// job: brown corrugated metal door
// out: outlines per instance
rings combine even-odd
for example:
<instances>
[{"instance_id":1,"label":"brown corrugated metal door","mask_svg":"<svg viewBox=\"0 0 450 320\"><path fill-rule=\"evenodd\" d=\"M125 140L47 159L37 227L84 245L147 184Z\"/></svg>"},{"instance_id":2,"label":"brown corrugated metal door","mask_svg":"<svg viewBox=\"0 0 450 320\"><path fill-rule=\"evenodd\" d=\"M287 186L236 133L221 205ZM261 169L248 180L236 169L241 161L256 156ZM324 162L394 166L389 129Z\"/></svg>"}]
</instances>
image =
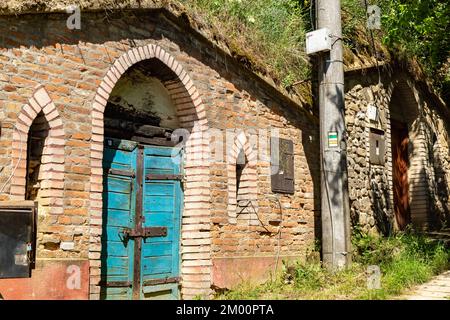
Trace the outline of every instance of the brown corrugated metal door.
<instances>
[{"instance_id":1,"label":"brown corrugated metal door","mask_svg":"<svg viewBox=\"0 0 450 320\"><path fill-rule=\"evenodd\" d=\"M409 201L408 165L408 145L409 141L408 136L408 129L406 123L391 120L393 168L393 182L394 204L394 208L397 224L400 230L403 230L410 223L411 219Z\"/></svg>"}]
</instances>

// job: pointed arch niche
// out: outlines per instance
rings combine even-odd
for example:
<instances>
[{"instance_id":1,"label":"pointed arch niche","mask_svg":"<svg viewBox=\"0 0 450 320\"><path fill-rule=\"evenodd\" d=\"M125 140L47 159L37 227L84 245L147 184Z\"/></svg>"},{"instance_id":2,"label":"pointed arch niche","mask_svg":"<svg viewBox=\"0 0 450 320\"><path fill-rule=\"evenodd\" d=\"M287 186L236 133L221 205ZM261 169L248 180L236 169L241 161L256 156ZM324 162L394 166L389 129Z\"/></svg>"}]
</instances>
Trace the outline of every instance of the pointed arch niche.
<instances>
[{"instance_id":1,"label":"pointed arch niche","mask_svg":"<svg viewBox=\"0 0 450 320\"><path fill-rule=\"evenodd\" d=\"M257 171L256 167L257 157L256 153L249 142L244 132L240 132L237 136L231 149L228 158L227 164L228 186L228 214L229 222L233 224L240 223L258 225L259 223L257 212Z\"/></svg>"},{"instance_id":2,"label":"pointed arch niche","mask_svg":"<svg viewBox=\"0 0 450 320\"><path fill-rule=\"evenodd\" d=\"M64 149L65 145L63 123L56 107L43 85L39 85L35 89L33 95L21 110L14 128L12 143L12 163L13 171L11 181L10 194L12 200L36 200L45 213L54 214L63 214L64 162Z\"/></svg>"}]
</instances>

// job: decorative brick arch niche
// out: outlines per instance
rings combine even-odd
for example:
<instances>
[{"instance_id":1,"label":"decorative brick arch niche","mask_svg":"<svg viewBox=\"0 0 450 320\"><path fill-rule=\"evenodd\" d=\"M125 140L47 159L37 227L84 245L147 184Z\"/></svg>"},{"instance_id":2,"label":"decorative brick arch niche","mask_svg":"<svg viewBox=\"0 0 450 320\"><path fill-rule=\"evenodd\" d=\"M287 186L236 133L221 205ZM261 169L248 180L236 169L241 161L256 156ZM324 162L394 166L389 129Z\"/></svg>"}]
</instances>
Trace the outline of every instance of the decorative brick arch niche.
<instances>
[{"instance_id":1,"label":"decorative brick arch niche","mask_svg":"<svg viewBox=\"0 0 450 320\"><path fill-rule=\"evenodd\" d=\"M101 255L102 211L103 171L104 112L110 95L117 82L128 69L138 63L150 60L161 63L170 70L175 76L161 81L167 89L176 107L176 111L181 127L189 130L190 134L185 143L185 150L183 162L185 180L184 189L184 206L182 214L181 253L182 298L189 299L200 295L207 296L211 293L211 257L209 171L209 150L208 127L205 108L201 98L192 80L179 62L162 48L158 45L150 44L129 50L114 62L99 86L92 107L91 171L90 190L90 240L91 244L89 248L90 270L90 299L99 299L100 295Z\"/></svg>"},{"instance_id":2,"label":"decorative brick arch niche","mask_svg":"<svg viewBox=\"0 0 450 320\"><path fill-rule=\"evenodd\" d=\"M43 86L40 85L35 88L33 95L20 111L13 135L12 144L12 157L13 171L10 192L12 200L24 200L26 196L27 174L28 135L33 122L39 115L43 115L48 124L48 133L42 150L41 161L39 172L40 191L39 198L39 205L49 214L63 214L64 164L64 149L65 141L63 123L54 103Z\"/></svg>"},{"instance_id":3,"label":"decorative brick arch niche","mask_svg":"<svg viewBox=\"0 0 450 320\"><path fill-rule=\"evenodd\" d=\"M228 217L230 223L235 224L239 222L251 224L259 224L257 213L257 171L256 167L257 161L257 156L256 152L252 147L244 132L240 132L237 136L231 149L228 155L227 164L228 186Z\"/></svg>"}]
</instances>

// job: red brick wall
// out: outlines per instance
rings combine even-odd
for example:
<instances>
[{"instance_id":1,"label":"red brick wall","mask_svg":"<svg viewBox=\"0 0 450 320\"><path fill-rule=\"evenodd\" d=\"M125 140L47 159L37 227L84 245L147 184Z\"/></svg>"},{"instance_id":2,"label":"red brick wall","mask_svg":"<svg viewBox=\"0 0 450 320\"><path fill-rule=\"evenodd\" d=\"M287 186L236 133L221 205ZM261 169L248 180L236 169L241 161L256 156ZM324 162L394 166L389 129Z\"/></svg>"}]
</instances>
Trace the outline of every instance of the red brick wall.
<instances>
[{"instance_id":1,"label":"red brick wall","mask_svg":"<svg viewBox=\"0 0 450 320\"><path fill-rule=\"evenodd\" d=\"M101 167L103 132L103 110L111 88L126 68L145 58L155 57L171 68L178 76L178 83L165 83L178 107L178 114L183 126L192 130L187 146L185 203L183 211L182 256L183 296L187 298L210 294L210 286L216 282L222 286L232 286L236 280L223 281L222 273L233 272L222 266L235 265L245 266L250 258L257 265L267 266L266 261L284 257L303 257L307 248L311 247L314 239L315 213L317 201L318 157L317 122L295 105L203 40L181 29L164 18L137 12L111 14L107 17L102 13L82 13L82 30L69 30L65 28L66 14L0 17L0 108L2 117L0 161L0 186L13 174L0 196L0 201L22 197L23 166L13 173L18 143L15 127L25 133L39 107L43 108L51 127L53 142L49 142L49 165L53 172L48 177L49 197L40 199L38 259L67 260L90 260L90 298L97 298L100 272L101 198ZM243 130L249 142L257 150L267 150L268 142L258 129L278 128L280 136L294 140L296 191L294 195L272 194L270 186L270 165L267 158L256 156L248 180L255 180L257 216L235 222L229 220L228 204L232 198L228 187L234 164L227 163L227 143L235 144L233 139L224 139L221 152L212 148L208 133L210 128ZM270 225L271 216L282 216L281 226ZM223 152L222 161L210 160L209 153L213 150L214 156ZM272 267L256 268L256 279ZM50 101L42 101L44 92L48 93ZM65 242L74 242L73 248L61 245ZM32 281L41 274L34 272ZM57 246L44 246L49 241Z\"/></svg>"}]
</instances>

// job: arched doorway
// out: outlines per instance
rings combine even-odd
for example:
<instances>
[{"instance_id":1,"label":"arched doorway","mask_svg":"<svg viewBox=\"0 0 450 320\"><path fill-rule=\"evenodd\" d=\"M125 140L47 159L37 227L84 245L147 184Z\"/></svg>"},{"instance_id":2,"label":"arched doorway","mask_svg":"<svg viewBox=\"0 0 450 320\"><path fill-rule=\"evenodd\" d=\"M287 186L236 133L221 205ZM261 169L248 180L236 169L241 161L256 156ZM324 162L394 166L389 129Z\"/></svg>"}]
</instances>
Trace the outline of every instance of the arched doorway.
<instances>
[{"instance_id":1,"label":"arched doorway","mask_svg":"<svg viewBox=\"0 0 450 320\"><path fill-rule=\"evenodd\" d=\"M91 227L101 226L96 239L101 245L91 246L96 253L100 247L100 254L91 254L91 296L91 298L126 299L179 298L183 291L193 288L207 296L210 289L210 281L195 282L197 276L202 280L205 274L209 274L210 256L209 245L181 235L181 225L189 224L189 230L201 229L203 238L210 233L203 226L209 223L209 203L204 196L209 187L206 113L198 93L189 77L178 62L157 45L147 45L129 51L116 61L101 84L93 105L93 119L91 195ZM201 187L197 181L202 181Z\"/></svg>"}]
</instances>

